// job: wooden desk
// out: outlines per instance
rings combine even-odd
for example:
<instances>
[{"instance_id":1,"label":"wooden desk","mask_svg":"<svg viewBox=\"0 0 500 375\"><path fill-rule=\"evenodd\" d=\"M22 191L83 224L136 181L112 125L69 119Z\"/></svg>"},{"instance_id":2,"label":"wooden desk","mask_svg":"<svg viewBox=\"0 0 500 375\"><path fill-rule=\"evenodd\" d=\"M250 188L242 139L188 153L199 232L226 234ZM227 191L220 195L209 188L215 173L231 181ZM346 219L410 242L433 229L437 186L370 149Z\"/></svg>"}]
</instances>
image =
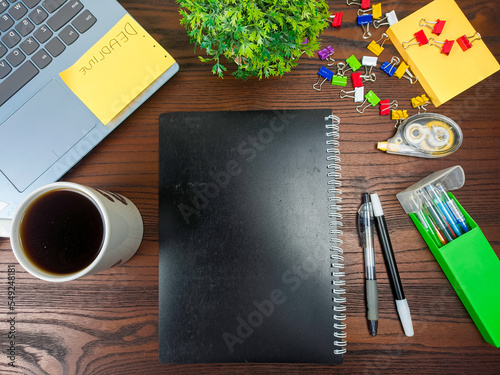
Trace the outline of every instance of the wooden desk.
<instances>
[{"instance_id":1,"label":"wooden desk","mask_svg":"<svg viewBox=\"0 0 500 375\"><path fill-rule=\"evenodd\" d=\"M133 200L142 212L145 225L144 241L136 256L125 265L73 282L61 285L39 281L28 274L16 263L7 240L0 240L0 279L3 286L0 295L0 374L57 374L262 373L392 373L462 373L499 374L500 351L484 341L427 247L395 198L396 193L434 171L459 164L466 172L466 184L455 195L480 226L498 255L500 251L500 233L498 222L500 211L500 104L500 78L497 74L437 109L430 105L428 110L449 116L459 123L464 133L464 143L457 152L443 159L431 160L386 154L376 149L376 142L390 138L395 131L393 122L373 108L361 115L356 112L352 101L339 98L339 88L327 87L320 92L312 90L320 64L319 58L304 57L292 72L279 79L238 81L231 77L221 80L211 74L211 65L199 62L179 20L177 4L170 0L120 0L127 9L180 63L180 72L66 175L63 179L122 193ZM158 115L166 111L316 108L332 108L341 119L344 235L348 309L347 329L348 349L341 366L272 364L165 365L158 361ZM413 317L415 337L404 337L396 312L380 248L376 249L379 289L380 326L378 337L369 337L365 317L363 256L356 235L355 216L363 191L378 192L383 204L402 280ZM332 12L344 11L344 21L341 30L329 28L322 35L323 46L333 45L337 59L368 54L361 30L355 23L356 6L347 7L344 1L329 1ZM459 4L497 58L500 51L498 2L479 3L474 0L457 0ZM391 79L378 72L378 80L370 85L380 96L395 99L412 114L417 112L410 107L410 98L424 93L418 84L411 86L407 80ZM7 367L7 267L15 263L16 289L16 369ZM400 19L424 5L427 1L383 3L384 11L395 9ZM396 54L395 48L387 43L382 59ZM372 32L375 40L384 32L382 28Z\"/></svg>"}]
</instances>

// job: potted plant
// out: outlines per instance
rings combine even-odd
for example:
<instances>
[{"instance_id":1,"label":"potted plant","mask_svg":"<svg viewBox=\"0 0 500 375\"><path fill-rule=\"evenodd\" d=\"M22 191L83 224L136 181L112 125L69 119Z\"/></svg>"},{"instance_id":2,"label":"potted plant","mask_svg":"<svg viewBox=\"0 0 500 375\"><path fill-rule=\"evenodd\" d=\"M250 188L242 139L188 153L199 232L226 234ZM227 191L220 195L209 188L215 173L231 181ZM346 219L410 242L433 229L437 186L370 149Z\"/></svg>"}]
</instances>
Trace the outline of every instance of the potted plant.
<instances>
[{"instance_id":1,"label":"potted plant","mask_svg":"<svg viewBox=\"0 0 500 375\"><path fill-rule=\"evenodd\" d=\"M180 6L181 22L186 28L191 42L206 52L206 57L199 57L202 62L214 62L212 72L222 78L227 68L221 64L225 61L236 63L235 70L232 74L242 79L253 76L261 77L281 76L298 64L299 57L304 53L310 56L319 48L318 36L328 24L327 21L329 17L328 6L324 0L177 0Z\"/></svg>"}]
</instances>

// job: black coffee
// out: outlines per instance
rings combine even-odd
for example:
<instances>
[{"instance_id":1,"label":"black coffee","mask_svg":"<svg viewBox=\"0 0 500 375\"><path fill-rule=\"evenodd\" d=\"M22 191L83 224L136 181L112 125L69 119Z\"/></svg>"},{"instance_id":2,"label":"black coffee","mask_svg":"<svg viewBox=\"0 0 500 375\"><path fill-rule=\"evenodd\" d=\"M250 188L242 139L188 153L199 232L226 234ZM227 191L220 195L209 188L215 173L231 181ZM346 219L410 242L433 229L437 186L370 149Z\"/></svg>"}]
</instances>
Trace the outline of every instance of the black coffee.
<instances>
[{"instance_id":1,"label":"black coffee","mask_svg":"<svg viewBox=\"0 0 500 375\"><path fill-rule=\"evenodd\" d=\"M60 189L45 193L32 202L26 211L20 226L20 237L22 247L27 258L37 267L45 272L60 275L72 274L85 268L93 262L101 249L104 233L103 219L99 209L88 197L75 191Z\"/></svg>"}]
</instances>

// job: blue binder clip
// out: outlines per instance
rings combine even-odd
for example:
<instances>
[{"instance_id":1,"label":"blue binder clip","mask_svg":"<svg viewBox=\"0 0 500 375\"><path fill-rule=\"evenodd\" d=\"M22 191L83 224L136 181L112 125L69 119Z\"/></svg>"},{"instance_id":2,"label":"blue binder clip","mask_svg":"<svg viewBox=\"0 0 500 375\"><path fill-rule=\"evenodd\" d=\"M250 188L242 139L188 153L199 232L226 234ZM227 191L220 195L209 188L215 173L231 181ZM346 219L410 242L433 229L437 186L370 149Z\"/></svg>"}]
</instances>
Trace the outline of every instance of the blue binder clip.
<instances>
[{"instance_id":1,"label":"blue binder clip","mask_svg":"<svg viewBox=\"0 0 500 375\"><path fill-rule=\"evenodd\" d=\"M387 61L382 64L381 69L382 70L390 76L388 77L392 77L396 71L396 69L395 65L399 64L400 60L398 57L394 56L391 60L390 64L388 61L387 63Z\"/></svg>"},{"instance_id":2,"label":"blue binder clip","mask_svg":"<svg viewBox=\"0 0 500 375\"><path fill-rule=\"evenodd\" d=\"M357 25L362 27L363 31L364 31L363 36L364 39L367 39L371 37L371 33L369 31L369 24L373 22L373 18L372 14L360 14L358 9Z\"/></svg>"},{"instance_id":3,"label":"blue binder clip","mask_svg":"<svg viewBox=\"0 0 500 375\"><path fill-rule=\"evenodd\" d=\"M322 66L320 68L318 72L319 77L317 82L313 85L313 89L320 91L322 86L324 82L328 80L328 81L331 80L334 74L333 71L329 70L329 69ZM320 83L321 78L325 79Z\"/></svg>"}]
</instances>

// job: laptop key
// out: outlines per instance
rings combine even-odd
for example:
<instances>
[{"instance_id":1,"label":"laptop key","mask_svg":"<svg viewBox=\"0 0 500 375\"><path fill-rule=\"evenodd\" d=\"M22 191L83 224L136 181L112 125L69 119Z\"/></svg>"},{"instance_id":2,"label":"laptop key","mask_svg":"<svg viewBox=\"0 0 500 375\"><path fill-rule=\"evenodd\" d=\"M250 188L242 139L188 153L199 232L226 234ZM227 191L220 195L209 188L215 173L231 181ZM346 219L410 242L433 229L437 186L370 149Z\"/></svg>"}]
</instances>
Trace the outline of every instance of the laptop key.
<instances>
[{"instance_id":1,"label":"laptop key","mask_svg":"<svg viewBox=\"0 0 500 375\"><path fill-rule=\"evenodd\" d=\"M30 36L20 44L21 49L23 50L25 54L30 55L36 51L38 49L39 45L34 38Z\"/></svg>"},{"instance_id":2,"label":"laptop key","mask_svg":"<svg viewBox=\"0 0 500 375\"><path fill-rule=\"evenodd\" d=\"M54 57L56 57L60 55L65 49L66 48L64 44L56 37L53 38L53 39L48 42L45 46L45 47L50 54Z\"/></svg>"},{"instance_id":3,"label":"laptop key","mask_svg":"<svg viewBox=\"0 0 500 375\"><path fill-rule=\"evenodd\" d=\"M32 58L33 62L41 69L42 69L49 65L52 60L52 59L48 53L43 49L41 49L41 50L34 54Z\"/></svg>"},{"instance_id":4,"label":"laptop key","mask_svg":"<svg viewBox=\"0 0 500 375\"><path fill-rule=\"evenodd\" d=\"M19 48L15 48L10 54L8 54L6 58L9 63L14 67L16 67L22 63L25 59L26 57L21 51Z\"/></svg>"},{"instance_id":5,"label":"laptop key","mask_svg":"<svg viewBox=\"0 0 500 375\"><path fill-rule=\"evenodd\" d=\"M6 77L12 70L12 69L8 63L4 60L1 60L0 63L0 79L2 79Z\"/></svg>"},{"instance_id":6,"label":"laptop key","mask_svg":"<svg viewBox=\"0 0 500 375\"><path fill-rule=\"evenodd\" d=\"M32 62L28 60L12 73L2 82L0 84L0 107L17 92L24 86L34 77L39 73L39 71Z\"/></svg>"},{"instance_id":7,"label":"laptop key","mask_svg":"<svg viewBox=\"0 0 500 375\"><path fill-rule=\"evenodd\" d=\"M16 20L20 20L27 12L28 11L25 5L19 2L10 8L9 11L10 15Z\"/></svg>"},{"instance_id":8,"label":"laptop key","mask_svg":"<svg viewBox=\"0 0 500 375\"><path fill-rule=\"evenodd\" d=\"M52 13L58 9L66 0L44 0L42 4L45 9L49 12Z\"/></svg>"},{"instance_id":9,"label":"laptop key","mask_svg":"<svg viewBox=\"0 0 500 375\"><path fill-rule=\"evenodd\" d=\"M40 6L36 8L29 14L29 18L37 25L41 24L48 16L47 12L41 7Z\"/></svg>"},{"instance_id":10,"label":"laptop key","mask_svg":"<svg viewBox=\"0 0 500 375\"><path fill-rule=\"evenodd\" d=\"M27 18L25 19L16 25L16 30L24 37L26 36L33 31L34 27L35 27L31 21Z\"/></svg>"},{"instance_id":11,"label":"laptop key","mask_svg":"<svg viewBox=\"0 0 500 375\"><path fill-rule=\"evenodd\" d=\"M37 29L33 34L37 40L41 43L45 43L46 41L50 39L50 38L53 34L51 30L47 27L44 25Z\"/></svg>"},{"instance_id":12,"label":"laptop key","mask_svg":"<svg viewBox=\"0 0 500 375\"><path fill-rule=\"evenodd\" d=\"M8 51L6 47L1 43L0 44L0 57L3 57L7 52Z\"/></svg>"},{"instance_id":13,"label":"laptop key","mask_svg":"<svg viewBox=\"0 0 500 375\"><path fill-rule=\"evenodd\" d=\"M32 8L36 6L40 1L41 0L23 0L23 3L31 9Z\"/></svg>"},{"instance_id":14,"label":"laptop key","mask_svg":"<svg viewBox=\"0 0 500 375\"><path fill-rule=\"evenodd\" d=\"M7 1L3 0L4 1L0 1L0 14L4 12L9 7L9 3L8 5Z\"/></svg>"},{"instance_id":15,"label":"laptop key","mask_svg":"<svg viewBox=\"0 0 500 375\"><path fill-rule=\"evenodd\" d=\"M87 31L90 27L94 25L96 21L96 18L87 10L81 13L83 14L78 15L72 23L73 26L82 34Z\"/></svg>"},{"instance_id":16,"label":"laptop key","mask_svg":"<svg viewBox=\"0 0 500 375\"><path fill-rule=\"evenodd\" d=\"M80 1L71 0L70 2L66 4L50 18L48 19L47 23L54 31L58 31L60 29L65 25L80 12L84 8Z\"/></svg>"},{"instance_id":17,"label":"laptop key","mask_svg":"<svg viewBox=\"0 0 500 375\"><path fill-rule=\"evenodd\" d=\"M21 38L17 32L13 30L12 30L2 37L2 40L7 47L10 48L14 47L21 39Z\"/></svg>"},{"instance_id":18,"label":"laptop key","mask_svg":"<svg viewBox=\"0 0 500 375\"><path fill-rule=\"evenodd\" d=\"M3 14L0 18L0 31L4 32L8 30L14 23L14 21L10 15L8 14Z\"/></svg>"},{"instance_id":19,"label":"laptop key","mask_svg":"<svg viewBox=\"0 0 500 375\"><path fill-rule=\"evenodd\" d=\"M69 25L64 28L63 28L59 34L59 36L67 45L71 45L73 43L78 39L79 35L74 28Z\"/></svg>"}]
</instances>

